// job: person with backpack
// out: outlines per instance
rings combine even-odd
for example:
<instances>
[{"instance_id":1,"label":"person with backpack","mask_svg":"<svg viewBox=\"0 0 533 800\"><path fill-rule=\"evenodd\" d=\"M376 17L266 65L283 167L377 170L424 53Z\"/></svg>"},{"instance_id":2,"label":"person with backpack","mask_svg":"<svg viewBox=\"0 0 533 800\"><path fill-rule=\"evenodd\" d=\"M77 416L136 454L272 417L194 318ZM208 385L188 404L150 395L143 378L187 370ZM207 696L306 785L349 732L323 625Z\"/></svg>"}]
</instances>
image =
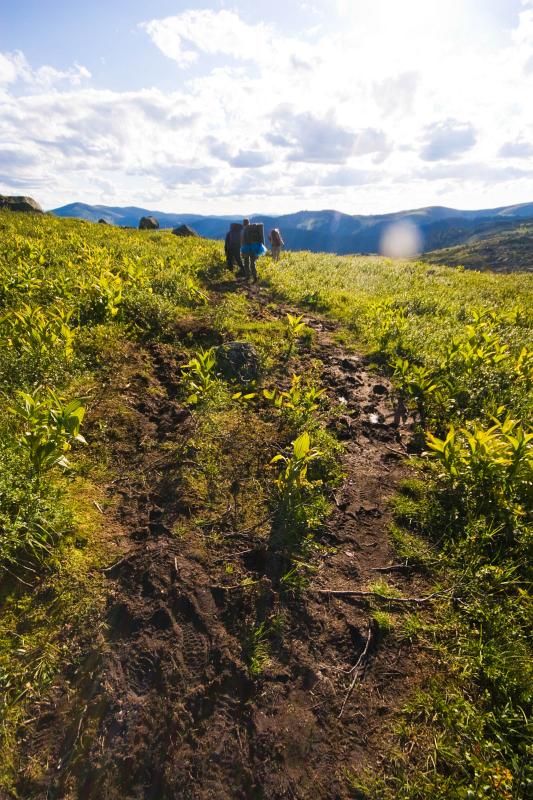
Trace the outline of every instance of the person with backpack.
<instances>
[{"instance_id":1,"label":"person with backpack","mask_svg":"<svg viewBox=\"0 0 533 800\"><path fill-rule=\"evenodd\" d=\"M225 238L225 252L228 270L233 270L234 262L238 265L237 277L242 277L245 273L240 251L241 245L241 232L243 226L239 223L231 223Z\"/></svg>"},{"instance_id":2,"label":"person with backpack","mask_svg":"<svg viewBox=\"0 0 533 800\"><path fill-rule=\"evenodd\" d=\"M269 240L271 247L273 261L278 261L280 257L281 249L284 244L281 234L278 228L272 228L269 234Z\"/></svg>"},{"instance_id":3,"label":"person with backpack","mask_svg":"<svg viewBox=\"0 0 533 800\"><path fill-rule=\"evenodd\" d=\"M244 263L245 278L250 279L256 284L258 280L256 265L257 258L263 255L267 252L264 242L264 227L262 223L250 223L249 219L244 219L241 237L241 252L243 257Z\"/></svg>"}]
</instances>

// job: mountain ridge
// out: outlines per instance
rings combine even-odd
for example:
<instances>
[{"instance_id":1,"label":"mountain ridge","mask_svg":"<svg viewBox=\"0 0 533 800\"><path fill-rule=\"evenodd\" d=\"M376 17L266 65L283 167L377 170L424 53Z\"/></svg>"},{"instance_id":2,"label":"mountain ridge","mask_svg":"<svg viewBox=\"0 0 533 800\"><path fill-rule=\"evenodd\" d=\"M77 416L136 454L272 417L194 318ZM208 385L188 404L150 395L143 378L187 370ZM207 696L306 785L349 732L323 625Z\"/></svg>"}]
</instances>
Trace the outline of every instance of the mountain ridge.
<instances>
[{"instance_id":1,"label":"mountain ridge","mask_svg":"<svg viewBox=\"0 0 533 800\"><path fill-rule=\"evenodd\" d=\"M476 210L464 210L443 206L432 206L374 215L351 215L332 209L313 211L304 210L282 215L250 215L250 220L262 220L267 230L272 227L280 227L288 249L330 252L338 254L379 252L382 235L391 225L402 222L416 225L422 238L422 252L459 245L478 234L487 234L510 230L527 220L533 220L533 202ZM155 216L163 229L185 224L194 227L199 234L208 238L220 239L224 237L229 222L237 219L238 215L209 215L165 212L133 206L117 206L93 205L77 202L51 210L55 216L80 218L95 222L102 218L110 224L137 227L141 216Z\"/></svg>"}]
</instances>

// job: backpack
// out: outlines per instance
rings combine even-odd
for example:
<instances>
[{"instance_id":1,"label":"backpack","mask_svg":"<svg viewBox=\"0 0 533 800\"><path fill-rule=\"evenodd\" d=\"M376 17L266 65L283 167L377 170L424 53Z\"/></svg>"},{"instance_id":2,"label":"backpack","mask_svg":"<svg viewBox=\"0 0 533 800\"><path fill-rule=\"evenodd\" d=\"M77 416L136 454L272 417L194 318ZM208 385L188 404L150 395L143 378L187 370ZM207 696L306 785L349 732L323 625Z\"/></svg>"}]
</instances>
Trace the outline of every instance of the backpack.
<instances>
[{"instance_id":1,"label":"backpack","mask_svg":"<svg viewBox=\"0 0 533 800\"><path fill-rule=\"evenodd\" d=\"M263 223L251 223L243 228L243 244L264 244L264 227Z\"/></svg>"},{"instance_id":2,"label":"backpack","mask_svg":"<svg viewBox=\"0 0 533 800\"><path fill-rule=\"evenodd\" d=\"M239 248L241 243L241 231L243 226L239 223L232 223L230 226L229 237L229 241L232 246Z\"/></svg>"},{"instance_id":3,"label":"backpack","mask_svg":"<svg viewBox=\"0 0 533 800\"><path fill-rule=\"evenodd\" d=\"M271 244L276 247L279 247L283 245L283 242L279 229L275 228L271 230L270 236L271 240Z\"/></svg>"}]
</instances>

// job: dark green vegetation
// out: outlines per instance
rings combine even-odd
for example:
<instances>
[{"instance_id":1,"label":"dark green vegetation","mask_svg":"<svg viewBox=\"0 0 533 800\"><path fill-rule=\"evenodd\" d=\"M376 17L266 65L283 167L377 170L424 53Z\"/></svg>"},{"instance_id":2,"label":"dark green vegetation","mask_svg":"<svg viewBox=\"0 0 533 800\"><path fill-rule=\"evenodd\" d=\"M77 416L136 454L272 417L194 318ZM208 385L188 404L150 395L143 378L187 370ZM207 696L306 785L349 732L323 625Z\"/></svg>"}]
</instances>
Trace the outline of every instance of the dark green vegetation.
<instances>
[{"instance_id":1,"label":"dark green vegetation","mask_svg":"<svg viewBox=\"0 0 533 800\"><path fill-rule=\"evenodd\" d=\"M526 222L506 226L500 231L491 230L487 233L481 233L470 237L463 243L453 247L447 247L424 254L424 259L430 263L463 266L470 269L504 272L522 271L529 272L533 271L533 225Z\"/></svg>"},{"instance_id":2,"label":"dark green vegetation","mask_svg":"<svg viewBox=\"0 0 533 800\"><path fill-rule=\"evenodd\" d=\"M421 233L424 251L459 245L478 237L484 237L509 231L510 236L523 224L530 224L533 216L533 203L473 211L468 211L436 206L379 215L350 215L331 210L298 212L274 217L257 217L268 230L273 227L281 228L286 246L290 249L343 254L356 253L379 253L382 237L391 224L407 222L416 226ZM171 227L185 223L192 225L200 235L210 238L223 239L232 218L184 214L172 214L131 207L126 208L88 205L81 203L73 203L53 211L59 216L76 217L93 221L103 218L111 224L137 227L141 216L153 215L159 220L161 227ZM523 268L510 258L507 269L515 270Z\"/></svg>"},{"instance_id":3,"label":"dark green vegetation","mask_svg":"<svg viewBox=\"0 0 533 800\"><path fill-rule=\"evenodd\" d=\"M242 591L258 592L257 605L246 599L233 622L250 681L258 680L284 636L285 615L309 589L323 547L318 534L332 506L332 490L342 482L339 445L330 432L337 412L325 399L313 359L313 332L296 316L264 316L243 294L223 290L224 267L221 246L201 240L177 240L169 234L122 231L88 223L0 214L1 327L0 564L2 582L0 630L1 737L0 784L15 797L45 796L20 790L17 773L24 765L25 786L40 786L54 747L46 742L26 757L19 750L34 716L44 715L42 701L60 690L62 677L105 629L103 608L108 592L102 568L126 555L126 531L154 537L157 530L197 557L197 571L205 566L206 551L214 552L224 576L214 590L230 598ZM415 688L394 729L383 735L384 760L365 768L339 762L345 797L525 799L532 784L527 723L531 713L530 580L531 433L528 424L532 383L531 278L523 275L496 276L380 259L290 254L278 265L264 260L260 275L275 300L340 321L337 340L367 349L379 370L393 377L399 416L408 412L415 417L413 448L418 475L398 486L391 535L400 561L416 567L438 593L430 610L394 615L386 610L396 588L378 579L367 588L382 604L371 611L376 639L413 643L433 662L432 677L423 691ZM236 567L223 546L236 531L257 533L275 590L293 604L261 611L262 583ZM222 377L214 347L233 338L253 344L259 356L260 379L238 372ZM133 518L133 505L143 492L155 497L147 522ZM108 487L123 483L129 499L122 518L112 515L117 500ZM171 518L162 517L164 503L177 506ZM61 797L76 797L65 783ZM166 430L180 432L167 444Z\"/></svg>"}]
</instances>

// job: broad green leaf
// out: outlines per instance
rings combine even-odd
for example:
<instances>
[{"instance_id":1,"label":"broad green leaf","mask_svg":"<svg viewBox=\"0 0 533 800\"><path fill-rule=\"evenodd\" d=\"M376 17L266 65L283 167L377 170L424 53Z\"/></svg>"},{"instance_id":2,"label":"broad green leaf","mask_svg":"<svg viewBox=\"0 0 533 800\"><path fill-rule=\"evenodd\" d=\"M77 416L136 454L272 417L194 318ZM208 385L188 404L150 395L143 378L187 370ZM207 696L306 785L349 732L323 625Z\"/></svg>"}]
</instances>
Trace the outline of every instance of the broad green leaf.
<instances>
[{"instance_id":1,"label":"broad green leaf","mask_svg":"<svg viewBox=\"0 0 533 800\"><path fill-rule=\"evenodd\" d=\"M300 437L293 441L293 451L296 458L300 459L305 457L309 451L310 447L310 438L308 433L304 432Z\"/></svg>"}]
</instances>

